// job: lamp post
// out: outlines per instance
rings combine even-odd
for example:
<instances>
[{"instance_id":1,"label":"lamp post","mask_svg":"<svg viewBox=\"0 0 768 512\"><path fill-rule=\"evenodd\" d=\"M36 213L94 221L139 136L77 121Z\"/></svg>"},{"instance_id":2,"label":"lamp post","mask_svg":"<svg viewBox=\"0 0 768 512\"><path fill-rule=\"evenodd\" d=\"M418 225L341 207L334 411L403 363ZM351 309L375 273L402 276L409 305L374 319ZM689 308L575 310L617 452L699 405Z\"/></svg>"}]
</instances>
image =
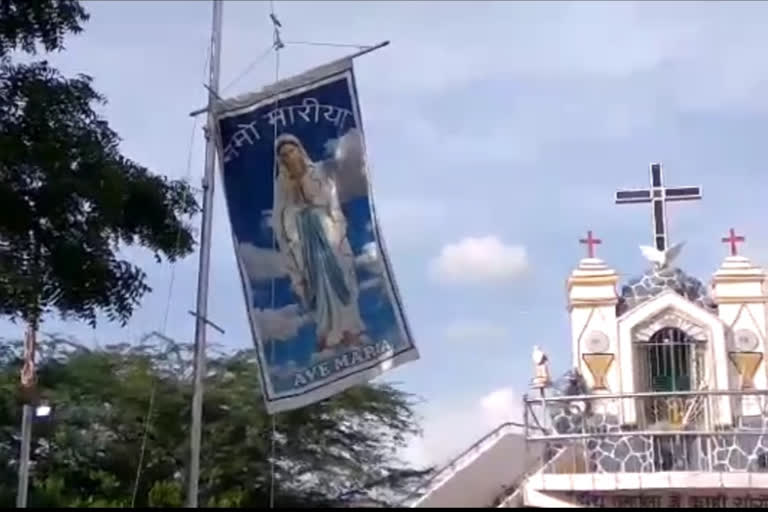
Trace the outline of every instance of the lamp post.
<instances>
[{"instance_id":1,"label":"lamp post","mask_svg":"<svg viewBox=\"0 0 768 512\"><path fill-rule=\"evenodd\" d=\"M21 451L19 463L18 478L18 484L16 504L16 508L27 508L29 480L29 469L33 422L37 418L48 418L51 414L52 408L47 401L38 401L36 405L29 403L25 403L23 407L21 443Z\"/></svg>"}]
</instances>

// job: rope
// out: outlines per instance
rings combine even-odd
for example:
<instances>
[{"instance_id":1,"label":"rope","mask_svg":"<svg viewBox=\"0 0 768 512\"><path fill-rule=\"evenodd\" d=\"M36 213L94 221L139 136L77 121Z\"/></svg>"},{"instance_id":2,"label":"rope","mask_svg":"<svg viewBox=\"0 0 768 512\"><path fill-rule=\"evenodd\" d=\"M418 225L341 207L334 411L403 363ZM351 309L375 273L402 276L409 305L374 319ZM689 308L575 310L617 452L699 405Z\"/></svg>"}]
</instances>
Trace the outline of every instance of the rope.
<instances>
[{"instance_id":1,"label":"rope","mask_svg":"<svg viewBox=\"0 0 768 512\"><path fill-rule=\"evenodd\" d=\"M148 405L144 423L144 429L135 479L133 487L131 502L131 508L135 508L135 504L138 493L143 467L147 444L155 403L157 384L157 379L152 379L152 382ZM165 337L175 281L176 266L176 262L172 262L166 304L160 331ZM191 176L192 160L195 134L198 127L198 121L196 117L193 121L192 131L189 141L186 168L185 181L189 181ZM206 55L204 69L204 76L211 57L211 49L210 45L206 51ZM176 246L177 250L181 242L181 230L177 233Z\"/></svg>"},{"instance_id":2,"label":"rope","mask_svg":"<svg viewBox=\"0 0 768 512\"><path fill-rule=\"evenodd\" d=\"M249 73L268 56L269 56L272 51L274 47L274 43L268 47L253 61L241 73L221 90L222 94L238 82Z\"/></svg>"},{"instance_id":3,"label":"rope","mask_svg":"<svg viewBox=\"0 0 768 512\"><path fill-rule=\"evenodd\" d=\"M276 441L276 416L274 413L271 417L270 476L269 503L269 508L273 509L275 505ZM275 13L274 4L274 0L270 0L270 18L273 24L273 46L275 54L275 83L279 82L280 70L280 50L284 47L280 35L280 30L282 26ZM278 158L277 149L274 143L278 136L278 132L277 123L274 124L273 139L273 198L276 197L277 177L278 169ZM271 282L271 308L275 309L275 279L273 278ZM270 362L274 365L275 355L275 344L273 340L271 348ZM273 245L273 252L277 250L276 236L273 229L273 235L272 239ZM279 105L279 96L275 96L275 110Z\"/></svg>"}]
</instances>

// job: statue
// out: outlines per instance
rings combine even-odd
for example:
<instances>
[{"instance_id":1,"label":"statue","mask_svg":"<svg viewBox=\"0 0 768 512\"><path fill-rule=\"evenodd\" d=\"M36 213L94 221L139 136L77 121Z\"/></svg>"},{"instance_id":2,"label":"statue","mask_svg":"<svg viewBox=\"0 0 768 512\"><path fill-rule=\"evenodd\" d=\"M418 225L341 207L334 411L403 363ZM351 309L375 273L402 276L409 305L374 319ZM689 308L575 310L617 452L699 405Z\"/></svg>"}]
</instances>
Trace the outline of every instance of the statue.
<instances>
[{"instance_id":1,"label":"statue","mask_svg":"<svg viewBox=\"0 0 768 512\"><path fill-rule=\"evenodd\" d=\"M534 377L532 383L532 387L539 389L543 389L547 387L551 384L551 378L548 357L538 346L534 346L532 357L535 367Z\"/></svg>"},{"instance_id":2,"label":"statue","mask_svg":"<svg viewBox=\"0 0 768 512\"><path fill-rule=\"evenodd\" d=\"M655 268L661 269L668 268L671 264L679 255L685 243L686 242L680 242L667 249L662 251L650 246L640 246L641 252L646 259L653 264Z\"/></svg>"}]
</instances>

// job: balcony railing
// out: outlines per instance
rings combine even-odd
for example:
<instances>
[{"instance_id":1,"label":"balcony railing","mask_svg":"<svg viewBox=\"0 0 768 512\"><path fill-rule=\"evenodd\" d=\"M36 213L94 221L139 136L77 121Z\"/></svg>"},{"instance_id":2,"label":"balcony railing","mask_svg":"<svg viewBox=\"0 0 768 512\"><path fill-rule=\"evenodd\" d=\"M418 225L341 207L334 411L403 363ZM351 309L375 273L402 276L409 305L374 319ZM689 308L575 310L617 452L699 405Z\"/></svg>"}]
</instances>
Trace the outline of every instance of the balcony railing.
<instances>
[{"instance_id":1,"label":"balcony railing","mask_svg":"<svg viewBox=\"0 0 768 512\"><path fill-rule=\"evenodd\" d=\"M550 473L636 473L677 471L716 472L768 472L768 391L705 391L590 395L525 398L525 437L530 442L547 442L553 453L559 452L560 456L544 470Z\"/></svg>"}]
</instances>

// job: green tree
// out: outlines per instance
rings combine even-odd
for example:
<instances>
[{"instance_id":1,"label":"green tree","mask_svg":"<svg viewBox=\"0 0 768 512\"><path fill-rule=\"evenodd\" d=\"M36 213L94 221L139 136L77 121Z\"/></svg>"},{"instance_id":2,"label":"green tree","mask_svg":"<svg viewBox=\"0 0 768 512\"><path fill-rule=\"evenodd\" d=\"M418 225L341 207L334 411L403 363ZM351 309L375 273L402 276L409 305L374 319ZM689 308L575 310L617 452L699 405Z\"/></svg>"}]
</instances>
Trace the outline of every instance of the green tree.
<instances>
[{"instance_id":1,"label":"green tree","mask_svg":"<svg viewBox=\"0 0 768 512\"><path fill-rule=\"evenodd\" d=\"M191 253L195 245L189 221L199 208L189 185L157 175L120 153L120 139L97 110L107 101L94 88L87 74L68 79L46 62L14 63L13 52L61 51L66 34L80 32L88 16L78 0L1 0L0 5L0 315L25 321L35 331L46 314L58 312L62 317L83 320L95 327L98 312L104 312L108 320L125 323L149 288L144 270L121 256L120 251L124 246L137 245L151 250L159 262L163 257L172 261ZM71 492L67 482L84 472L104 490L121 488L121 474L77 464L94 445L68 431L75 438L53 439L54 446L61 441L68 451L54 451L70 465L70 473L55 474L40 481L47 499L57 502L57 495ZM18 444L3 444L3 460L12 462L1 469L11 474L17 464ZM90 500L88 493L79 497L81 504L117 504L107 491ZM11 436L21 414L4 402L2 414L16 416L6 425L4 434ZM19 381L7 375L2 383L6 392ZM3 474L3 481L17 481L9 474Z\"/></svg>"},{"instance_id":2,"label":"green tree","mask_svg":"<svg viewBox=\"0 0 768 512\"><path fill-rule=\"evenodd\" d=\"M105 312L109 320L126 322L144 294L150 290L143 269L119 256L121 246L136 245L150 249L159 261L162 255L172 261L190 253L195 245L189 220L199 209L192 190L186 183L155 174L120 153L118 136L96 110L106 101L92 86L92 79L84 74L71 79L63 76L45 61L16 65L9 56L9 50L36 51L36 42L48 51L62 50L64 33L80 31L87 15L79 2L72 0L3 0L0 12L0 98L0 314L34 323L45 313L54 312L95 325L98 312Z\"/></svg>"},{"instance_id":3,"label":"green tree","mask_svg":"<svg viewBox=\"0 0 768 512\"><path fill-rule=\"evenodd\" d=\"M0 5L0 57L6 57L9 52L18 49L30 54L36 54L39 44L46 51L51 52L63 49L63 38L68 33L78 33L82 31L82 24L90 18L81 5L79 0L36 0L32 2L26 2L22 0L1 0Z\"/></svg>"},{"instance_id":4,"label":"green tree","mask_svg":"<svg viewBox=\"0 0 768 512\"><path fill-rule=\"evenodd\" d=\"M201 506L262 508L268 505L272 488L275 507L338 505L364 500L393 505L430 472L413 470L398 459L397 452L418 429L412 409L413 397L388 385L362 386L315 405L276 416L275 429L262 404L254 352L213 355L206 383L201 489ZM140 466L135 506L179 507L182 503L184 469L187 455L191 368L191 348L172 345L131 347L121 344L102 350L89 350L73 344L45 341L40 366L40 392L55 406L50 421L36 425L33 449L35 463L30 492L30 506L127 506L132 503L137 471ZM9 345L0 363L0 454L14 454L19 408L14 383L20 363L19 345ZM16 480L0 472L0 507L12 506ZM150 421L146 422L149 396L154 396Z\"/></svg>"}]
</instances>

